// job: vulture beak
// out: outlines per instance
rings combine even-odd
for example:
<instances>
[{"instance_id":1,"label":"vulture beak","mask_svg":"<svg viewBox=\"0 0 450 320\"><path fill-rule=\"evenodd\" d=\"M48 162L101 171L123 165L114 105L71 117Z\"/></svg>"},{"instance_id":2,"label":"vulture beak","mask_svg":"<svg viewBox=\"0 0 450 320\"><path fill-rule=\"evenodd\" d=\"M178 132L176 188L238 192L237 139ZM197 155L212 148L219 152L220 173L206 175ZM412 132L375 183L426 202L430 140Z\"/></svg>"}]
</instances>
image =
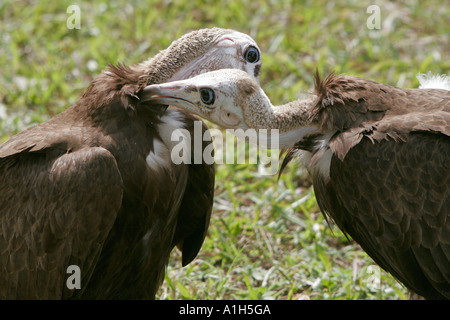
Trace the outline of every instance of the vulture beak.
<instances>
[{"instance_id":1,"label":"vulture beak","mask_svg":"<svg viewBox=\"0 0 450 320\"><path fill-rule=\"evenodd\" d=\"M175 85L171 83L169 84L160 84L150 85L146 87L142 90L140 94L140 98L141 102L150 102L154 104L174 105L191 111L196 111L194 103L196 90L194 92L181 85Z\"/></svg>"}]
</instances>

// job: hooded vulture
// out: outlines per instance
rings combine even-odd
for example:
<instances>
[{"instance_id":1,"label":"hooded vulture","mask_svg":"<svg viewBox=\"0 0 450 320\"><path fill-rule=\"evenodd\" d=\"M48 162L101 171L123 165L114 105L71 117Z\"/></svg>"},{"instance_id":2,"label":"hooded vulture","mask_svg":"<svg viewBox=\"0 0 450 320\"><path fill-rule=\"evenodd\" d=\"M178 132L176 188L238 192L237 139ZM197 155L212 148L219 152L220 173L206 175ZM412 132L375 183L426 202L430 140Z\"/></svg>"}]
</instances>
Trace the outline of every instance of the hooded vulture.
<instances>
[{"instance_id":1,"label":"hooded vulture","mask_svg":"<svg viewBox=\"0 0 450 320\"><path fill-rule=\"evenodd\" d=\"M353 76L331 75L322 80L316 73L315 82L315 93L306 98L280 106L273 106L258 84L245 73L238 70L220 70L200 75L191 79L147 87L147 98L159 104L167 101L227 128L279 129L279 146L289 147L282 168L294 157L301 157L312 176L315 193L319 205L326 218L332 219L344 233L350 236L383 268L388 271L412 291L428 299L450 299L450 91L443 89L402 89Z\"/></svg>"},{"instance_id":2,"label":"hooded vulture","mask_svg":"<svg viewBox=\"0 0 450 320\"><path fill-rule=\"evenodd\" d=\"M203 242L209 223L213 200L214 184L214 166L204 163L172 163L170 155L174 143L170 136L175 129L193 130L195 117L174 107L147 105L142 89L147 85L192 77L203 72L224 68L235 68L247 71L252 78L258 81L261 62L260 52L256 43L247 35L231 30L214 28L194 31L173 42L169 47L147 61L129 67L124 65L110 66L94 79L77 103L49 120L17 134L0 146L0 299L153 299L162 282L171 250L177 245L182 251L182 264L186 265L195 258ZM66 283L76 269L80 277L80 286L74 289Z\"/></svg>"}]
</instances>

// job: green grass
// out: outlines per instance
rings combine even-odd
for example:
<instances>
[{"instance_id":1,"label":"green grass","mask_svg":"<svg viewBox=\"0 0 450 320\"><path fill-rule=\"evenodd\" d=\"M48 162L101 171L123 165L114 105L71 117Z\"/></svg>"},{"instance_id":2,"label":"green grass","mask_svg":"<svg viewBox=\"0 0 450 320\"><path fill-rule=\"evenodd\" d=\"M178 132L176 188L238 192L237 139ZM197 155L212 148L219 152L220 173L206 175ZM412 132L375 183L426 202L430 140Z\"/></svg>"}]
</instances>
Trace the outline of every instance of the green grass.
<instances>
[{"instance_id":1,"label":"green grass","mask_svg":"<svg viewBox=\"0 0 450 320\"><path fill-rule=\"evenodd\" d=\"M323 75L331 72L351 74L402 87L417 87L416 74L420 72L448 73L450 68L449 25L450 7L446 1L424 0L387 2L383 0L369 2L359 1L217 1L213 4L200 1L109 1L105 2L71 1L5 1L0 2L0 141L35 123L43 121L67 108L79 98L92 79L110 62L137 63L157 53L183 34L193 29L216 26L236 29L253 36L263 50L262 86L275 104L291 101L312 88L314 71L317 67ZM407 291L385 272L379 273L380 285L373 289L373 261L352 241L348 239L333 225L329 226L318 209L308 177L301 166L292 164L278 182L277 176L258 176L257 165L217 165L215 205L208 236L196 261L181 269L179 252L174 250L165 282L158 295L162 299L406 299ZM370 30L366 27L367 7L373 3L381 8L381 30ZM75 3L81 8L81 28L70 30L66 27L67 7Z\"/></svg>"}]
</instances>

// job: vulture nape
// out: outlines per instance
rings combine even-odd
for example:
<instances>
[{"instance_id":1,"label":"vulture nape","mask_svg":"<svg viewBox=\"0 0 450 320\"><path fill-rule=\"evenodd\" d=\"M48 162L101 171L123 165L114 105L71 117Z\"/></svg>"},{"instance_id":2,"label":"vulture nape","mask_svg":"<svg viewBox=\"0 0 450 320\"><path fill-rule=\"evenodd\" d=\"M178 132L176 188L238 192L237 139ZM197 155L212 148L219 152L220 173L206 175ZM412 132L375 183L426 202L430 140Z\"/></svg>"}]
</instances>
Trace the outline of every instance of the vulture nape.
<instances>
[{"instance_id":1,"label":"vulture nape","mask_svg":"<svg viewBox=\"0 0 450 320\"><path fill-rule=\"evenodd\" d=\"M182 251L182 264L186 265L195 258L203 242L209 223L213 203L214 181L214 168L211 164L190 162L194 152L193 141L185 140L191 151L184 162L176 165L171 159L171 150L178 141L172 141L172 131L179 129L193 130L196 118L182 110L164 105L154 106L142 101L145 96L141 89L151 84L188 78L205 72L222 68L235 68L244 70L257 82L261 65L260 51L252 37L233 30L214 28L194 31L183 36L152 58L138 65L128 66L123 65L111 66L96 77L76 104L47 121L32 127L12 137L0 147L0 299L153 299L163 280L170 253L175 245Z\"/></svg>"},{"instance_id":2,"label":"vulture nape","mask_svg":"<svg viewBox=\"0 0 450 320\"><path fill-rule=\"evenodd\" d=\"M293 157L300 156L312 176L316 198L323 213L334 221L344 233L350 236L383 268L388 271L413 292L428 299L450 299L450 91L443 89L402 89L353 76L331 75L322 80L316 73L315 82L315 93L303 100L294 101L282 106L273 106L258 84L245 73L238 70L219 70L181 81L146 87L147 99L157 103L164 103L168 99L173 104L228 128L279 129L279 146L290 147L282 165L283 169Z\"/></svg>"}]
</instances>

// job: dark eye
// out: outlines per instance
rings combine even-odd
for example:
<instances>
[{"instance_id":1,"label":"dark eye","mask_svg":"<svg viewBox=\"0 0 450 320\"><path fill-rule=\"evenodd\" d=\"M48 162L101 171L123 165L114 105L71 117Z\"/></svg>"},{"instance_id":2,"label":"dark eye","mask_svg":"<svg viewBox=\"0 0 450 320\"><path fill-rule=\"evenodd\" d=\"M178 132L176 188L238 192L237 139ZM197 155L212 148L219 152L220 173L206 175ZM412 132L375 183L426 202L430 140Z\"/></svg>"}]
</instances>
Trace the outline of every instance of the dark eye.
<instances>
[{"instance_id":1,"label":"dark eye","mask_svg":"<svg viewBox=\"0 0 450 320\"><path fill-rule=\"evenodd\" d=\"M209 88L202 88L201 90L200 88L200 93L201 101L206 104L209 105L213 104L215 100L215 94L213 90Z\"/></svg>"},{"instance_id":2,"label":"dark eye","mask_svg":"<svg viewBox=\"0 0 450 320\"><path fill-rule=\"evenodd\" d=\"M253 47L249 47L244 54L244 56L245 60L251 63L255 63L259 61L260 57L260 54L257 48Z\"/></svg>"}]
</instances>

